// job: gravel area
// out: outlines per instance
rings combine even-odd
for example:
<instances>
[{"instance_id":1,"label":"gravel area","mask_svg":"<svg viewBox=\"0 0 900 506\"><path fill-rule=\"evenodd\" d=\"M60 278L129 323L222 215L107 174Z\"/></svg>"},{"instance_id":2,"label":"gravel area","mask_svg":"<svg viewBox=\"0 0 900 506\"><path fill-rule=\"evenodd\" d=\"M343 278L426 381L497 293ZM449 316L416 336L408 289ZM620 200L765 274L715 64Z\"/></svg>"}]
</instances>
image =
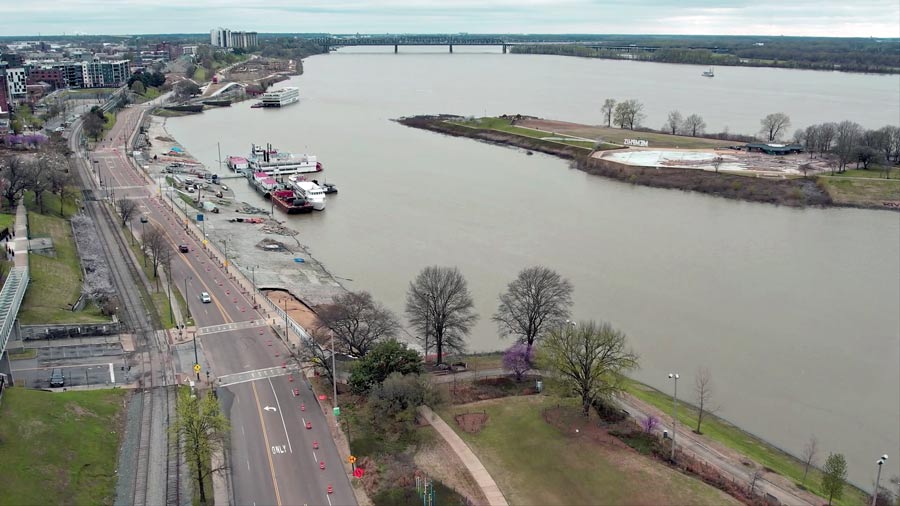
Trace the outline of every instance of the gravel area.
<instances>
[{"instance_id":1,"label":"gravel area","mask_svg":"<svg viewBox=\"0 0 900 506\"><path fill-rule=\"evenodd\" d=\"M117 476L115 506L127 506L132 503L134 496L134 477L139 441L139 437L141 420L140 411L143 400L141 391L135 391L128 398L125 426L125 432L119 452L117 470Z\"/></svg>"}]
</instances>

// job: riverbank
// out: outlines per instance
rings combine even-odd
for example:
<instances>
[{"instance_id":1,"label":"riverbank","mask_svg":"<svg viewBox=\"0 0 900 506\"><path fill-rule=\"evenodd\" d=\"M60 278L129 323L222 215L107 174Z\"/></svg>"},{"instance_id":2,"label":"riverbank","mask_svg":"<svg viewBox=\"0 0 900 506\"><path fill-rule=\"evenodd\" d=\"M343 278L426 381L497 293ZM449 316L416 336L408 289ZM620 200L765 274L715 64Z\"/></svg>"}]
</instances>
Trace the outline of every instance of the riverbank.
<instances>
[{"instance_id":1,"label":"riverbank","mask_svg":"<svg viewBox=\"0 0 900 506\"><path fill-rule=\"evenodd\" d=\"M739 143L727 141L653 133L636 132L530 118L497 123L508 117L468 119L453 115L422 115L397 119L399 124L458 137L466 137L490 143L539 152L570 160L572 167L587 173L638 185L696 192L731 199L796 207L853 207L894 210L900 207L900 180L870 179L865 192L845 192L836 197L831 180L816 176L800 176L801 166L810 162L795 158L743 153L726 147ZM655 148L706 157L709 161L703 166L701 161L686 169L671 165L661 166L659 160L653 165L632 164L613 159L606 154L616 149L639 153L648 149L626 147L615 142L624 142L626 135L638 138L653 137L650 141ZM824 173L826 167L820 159L812 168ZM549 125L553 131L537 129L533 125ZM723 165L712 170L712 163Z\"/></svg>"}]
</instances>

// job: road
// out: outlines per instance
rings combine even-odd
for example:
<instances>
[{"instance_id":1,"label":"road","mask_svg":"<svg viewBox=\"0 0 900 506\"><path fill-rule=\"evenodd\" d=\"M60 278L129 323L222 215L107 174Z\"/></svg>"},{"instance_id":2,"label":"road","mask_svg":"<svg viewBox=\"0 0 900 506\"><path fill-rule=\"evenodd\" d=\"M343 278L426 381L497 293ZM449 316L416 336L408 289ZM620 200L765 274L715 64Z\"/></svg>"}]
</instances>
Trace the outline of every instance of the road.
<instances>
[{"instance_id":1,"label":"road","mask_svg":"<svg viewBox=\"0 0 900 506\"><path fill-rule=\"evenodd\" d=\"M253 309L252 303L222 265L215 261L198 238L184 228L183 223L159 197L157 184L138 173L127 158L125 141L140 120L144 108L135 106L120 111L116 124L91 155L96 177L102 179L104 190L112 200L126 198L139 202L140 210L130 224L138 237L145 226L156 225L166 231L169 244L173 249L172 273L173 289L181 289L196 324L195 333L199 350L211 370L202 372L200 377L205 384L207 372L219 381L218 395L232 426L230 462L235 504L301 505L306 504L355 505L356 501L348 477L326 423L326 419L305 379L298 373L290 374L292 363L287 349L268 326L250 324L264 321L265 316ZM248 324L210 334L202 332L208 327L241 322ZM193 377L193 371L179 370L177 376L181 383ZM210 293L211 303L204 304L199 297L200 292ZM188 245L189 253L177 252L180 244ZM139 223L140 215L147 216L148 224ZM333 485L333 494L326 493L329 485ZM314 440L320 448L313 449Z\"/></svg>"},{"instance_id":2,"label":"road","mask_svg":"<svg viewBox=\"0 0 900 506\"><path fill-rule=\"evenodd\" d=\"M733 478L740 482L749 483L750 474L747 467L716 447L704 438L679 425L677 429L676 439L679 451L688 453L712 466L725 476ZM771 481L771 473L766 473L756 482L756 490L764 495L769 494L777 498L781 504L796 506L814 506L822 503L822 499L808 493L792 489ZM662 420L672 420L664 414L659 413L628 394L615 399L632 419L641 421L651 414ZM504 369L487 369L485 370L433 376L432 381L436 383L450 383L461 380L474 379L480 377L493 377L509 375ZM671 426L660 426L654 431L660 433L664 430L671 431Z\"/></svg>"}]
</instances>

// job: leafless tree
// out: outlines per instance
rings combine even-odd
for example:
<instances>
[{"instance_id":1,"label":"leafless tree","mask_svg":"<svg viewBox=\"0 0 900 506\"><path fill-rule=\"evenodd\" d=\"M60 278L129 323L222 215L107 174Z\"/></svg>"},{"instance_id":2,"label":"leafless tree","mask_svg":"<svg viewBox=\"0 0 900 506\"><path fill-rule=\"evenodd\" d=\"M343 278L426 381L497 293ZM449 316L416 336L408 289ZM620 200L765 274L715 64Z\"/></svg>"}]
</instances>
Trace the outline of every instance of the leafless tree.
<instances>
[{"instance_id":1,"label":"leafless tree","mask_svg":"<svg viewBox=\"0 0 900 506\"><path fill-rule=\"evenodd\" d=\"M713 391L712 375L708 368L702 367L697 370L695 378L695 391L698 407L698 411L697 426L695 432L701 434L701 427L704 416L715 412L719 406L711 406Z\"/></svg>"},{"instance_id":2,"label":"leafless tree","mask_svg":"<svg viewBox=\"0 0 900 506\"><path fill-rule=\"evenodd\" d=\"M836 135L837 128L837 124L829 122L817 126L817 150L820 154L824 154L830 152Z\"/></svg>"},{"instance_id":3,"label":"leafless tree","mask_svg":"<svg viewBox=\"0 0 900 506\"><path fill-rule=\"evenodd\" d=\"M716 173L718 174L719 173L719 169L721 165L724 161L724 158L720 156L716 156L712 161L712 164Z\"/></svg>"},{"instance_id":4,"label":"leafless tree","mask_svg":"<svg viewBox=\"0 0 900 506\"><path fill-rule=\"evenodd\" d=\"M820 125L811 125L804 129L801 137L800 142L808 153L810 158L813 158L818 148L820 132Z\"/></svg>"},{"instance_id":5,"label":"leafless tree","mask_svg":"<svg viewBox=\"0 0 900 506\"><path fill-rule=\"evenodd\" d=\"M311 330L310 340L304 342L299 349L298 354L301 361L311 363L318 370L325 375L332 384L335 381L332 367L331 350L329 345L331 337L331 332L326 328L321 326L315 327Z\"/></svg>"},{"instance_id":6,"label":"leafless tree","mask_svg":"<svg viewBox=\"0 0 900 506\"><path fill-rule=\"evenodd\" d=\"M758 481L763 477L764 471L762 468L755 467L751 472L750 477L750 481L749 494L752 498L755 494L755 487Z\"/></svg>"},{"instance_id":7,"label":"leafless tree","mask_svg":"<svg viewBox=\"0 0 900 506\"><path fill-rule=\"evenodd\" d=\"M766 138L768 142L776 141L789 128L791 124L789 116L781 112L769 114L761 120L761 132Z\"/></svg>"},{"instance_id":8,"label":"leafless tree","mask_svg":"<svg viewBox=\"0 0 900 506\"><path fill-rule=\"evenodd\" d=\"M168 242L164 231L159 227L155 225L151 225L144 233L141 239L144 252L151 258L153 269L153 277L158 280L158 273L159 267L166 258L166 251L172 247Z\"/></svg>"},{"instance_id":9,"label":"leafless tree","mask_svg":"<svg viewBox=\"0 0 900 506\"><path fill-rule=\"evenodd\" d=\"M888 125L878 130L880 141L880 148L883 154L883 157L886 162L890 162L895 155L895 152L900 151L900 146L895 145L900 142L900 127Z\"/></svg>"},{"instance_id":10,"label":"leafless tree","mask_svg":"<svg viewBox=\"0 0 900 506\"><path fill-rule=\"evenodd\" d=\"M0 179L3 183L3 195L6 199L10 209L13 209L24 192L29 186L31 182L32 174L28 163L16 156L0 159Z\"/></svg>"},{"instance_id":11,"label":"leafless tree","mask_svg":"<svg viewBox=\"0 0 900 506\"><path fill-rule=\"evenodd\" d=\"M857 144L862 132L860 125L851 121L844 121L836 125L835 134L835 144L833 150L834 155L836 156L838 172L844 172L848 164L855 160L857 155L856 150Z\"/></svg>"},{"instance_id":12,"label":"leafless tree","mask_svg":"<svg viewBox=\"0 0 900 506\"><path fill-rule=\"evenodd\" d=\"M60 170L55 170L50 173L50 191L59 197L60 203L60 215L64 215L64 205L67 198L74 198L77 192L75 177L74 172L70 171L68 166Z\"/></svg>"},{"instance_id":13,"label":"leafless tree","mask_svg":"<svg viewBox=\"0 0 900 506\"><path fill-rule=\"evenodd\" d=\"M509 283L505 292L499 295L499 306L492 318L498 325L498 329L501 336L513 335L530 350L534 344L550 328L561 325L569 317L573 290L572 284L553 270L542 266L535 266L521 270L516 279Z\"/></svg>"},{"instance_id":14,"label":"leafless tree","mask_svg":"<svg viewBox=\"0 0 900 506\"><path fill-rule=\"evenodd\" d=\"M801 457L804 464L804 472L802 484L805 485L808 473L810 467L815 467L818 451L818 441L815 435L811 435L807 443L804 447Z\"/></svg>"},{"instance_id":15,"label":"leafless tree","mask_svg":"<svg viewBox=\"0 0 900 506\"><path fill-rule=\"evenodd\" d=\"M437 355L437 364L442 364L445 349L449 351L462 351L465 347L465 337L478 318L474 310L474 304L465 279L456 267L429 266L422 270L410 284L407 292L406 313L411 324L426 337L432 336Z\"/></svg>"},{"instance_id":16,"label":"leafless tree","mask_svg":"<svg viewBox=\"0 0 900 506\"><path fill-rule=\"evenodd\" d=\"M683 127L684 132L693 137L695 137L704 133L706 127L706 123L700 115L696 114L691 114L684 120Z\"/></svg>"},{"instance_id":17,"label":"leafless tree","mask_svg":"<svg viewBox=\"0 0 900 506\"><path fill-rule=\"evenodd\" d=\"M643 104L633 98L619 103L615 106L613 122L621 128L627 128L633 130L640 125L640 123L644 117L643 110Z\"/></svg>"},{"instance_id":18,"label":"leafless tree","mask_svg":"<svg viewBox=\"0 0 900 506\"><path fill-rule=\"evenodd\" d=\"M116 202L116 206L119 214L122 219L122 226L125 226L130 219L138 209L139 205L136 201L123 197Z\"/></svg>"},{"instance_id":19,"label":"leafless tree","mask_svg":"<svg viewBox=\"0 0 900 506\"><path fill-rule=\"evenodd\" d=\"M607 124L607 127L611 127L612 123L612 119L614 111L616 104L616 100L611 98L607 98L604 102L601 109Z\"/></svg>"},{"instance_id":20,"label":"leafless tree","mask_svg":"<svg viewBox=\"0 0 900 506\"><path fill-rule=\"evenodd\" d=\"M320 306L317 312L321 325L332 331L348 353L361 357L365 356L373 345L380 339L393 337L399 328L399 323L394 313L373 299L369 292L348 292L334 297L331 304Z\"/></svg>"},{"instance_id":21,"label":"leafless tree","mask_svg":"<svg viewBox=\"0 0 900 506\"><path fill-rule=\"evenodd\" d=\"M810 163L803 163L798 167L800 171L802 171L804 178L806 178L808 174L808 172L812 167Z\"/></svg>"},{"instance_id":22,"label":"leafless tree","mask_svg":"<svg viewBox=\"0 0 900 506\"><path fill-rule=\"evenodd\" d=\"M683 122L684 121L681 113L677 110L672 110L674 111L669 112L666 123L664 125L663 130L667 131L673 135L677 134L681 130Z\"/></svg>"}]
</instances>

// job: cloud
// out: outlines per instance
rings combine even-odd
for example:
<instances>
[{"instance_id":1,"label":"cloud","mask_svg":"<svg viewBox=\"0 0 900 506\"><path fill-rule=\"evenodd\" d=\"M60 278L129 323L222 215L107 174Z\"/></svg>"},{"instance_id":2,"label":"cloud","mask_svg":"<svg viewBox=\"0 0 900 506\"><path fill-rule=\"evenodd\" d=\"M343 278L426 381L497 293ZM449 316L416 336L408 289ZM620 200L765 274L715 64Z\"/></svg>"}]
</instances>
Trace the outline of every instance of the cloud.
<instances>
[{"instance_id":1,"label":"cloud","mask_svg":"<svg viewBox=\"0 0 900 506\"><path fill-rule=\"evenodd\" d=\"M900 3L895 0L824 1L798 0L786 3L775 0L381 0L187 0L177 3L161 4L156 0L57 0L50 2L25 2L18 0L0 0L0 19L4 19L4 35L20 35L81 32L99 34L160 33L203 33L216 26L265 32L382 33L386 32L557 33L726 34L795 35L817 36L900 37Z\"/></svg>"}]
</instances>

